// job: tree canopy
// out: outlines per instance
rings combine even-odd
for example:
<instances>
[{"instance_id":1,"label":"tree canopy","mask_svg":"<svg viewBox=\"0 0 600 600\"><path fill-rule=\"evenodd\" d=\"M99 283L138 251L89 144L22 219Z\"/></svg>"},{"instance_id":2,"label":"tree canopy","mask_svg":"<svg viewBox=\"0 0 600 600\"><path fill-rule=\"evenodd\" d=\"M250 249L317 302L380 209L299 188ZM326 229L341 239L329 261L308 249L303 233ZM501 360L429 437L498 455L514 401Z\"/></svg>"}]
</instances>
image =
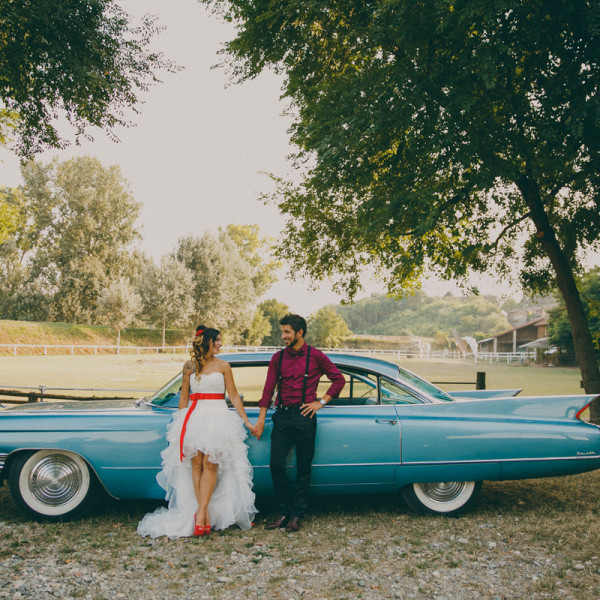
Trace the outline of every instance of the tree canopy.
<instances>
[{"instance_id":1,"label":"tree canopy","mask_svg":"<svg viewBox=\"0 0 600 600\"><path fill-rule=\"evenodd\" d=\"M258 226L230 225L216 235L209 233L181 238L172 252L162 257L158 266L134 246L141 236L135 225L141 207L130 194L128 183L117 166L104 167L95 157L81 157L61 162L56 159L44 164L35 160L22 165L24 184L16 189L0 188L0 319L86 323L106 322L114 326L117 332L133 323L160 325L164 344L166 327L190 327L203 321L222 329L229 343L257 344L271 332L269 318L255 307L259 294L265 291L275 279L274 271L279 264L268 257L268 240L260 237Z\"/></svg>"},{"instance_id":2,"label":"tree canopy","mask_svg":"<svg viewBox=\"0 0 600 600\"><path fill-rule=\"evenodd\" d=\"M156 78L157 72L177 70L175 66L161 55L149 49L151 38L159 30L153 17L147 16L138 24L113 0L6 0L0 3L0 144L14 142L16 150L22 157L29 157L45 148L66 146L66 142L56 128L61 117L74 126L77 138L83 136L90 125L111 131L115 126L127 124L126 109L140 104L140 95Z\"/></svg>"},{"instance_id":3,"label":"tree canopy","mask_svg":"<svg viewBox=\"0 0 600 600\"><path fill-rule=\"evenodd\" d=\"M236 79L252 78L269 66L285 74L284 94L293 116L292 139L299 149L294 160L303 176L300 185L279 179L275 200L288 218L289 237L298 243L280 245L280 256L292 260L312 278L339 277L337 285L352 297L360 285L361 268L372 264L396 293L415 288L427 272L449 279L494 269L503 277L520 280L526 289L544 291L555 284L565 299L586 391L600 391L600 374L591 354L592 342L575 281L585 249L598 249L600 229L600 5L594 1L465 0L457 4L441 0L308 1L301 5L291 0L276 3L251 0L205 0L237 25L237 37L225 45Z\"/></svg>"},{"instance_id":4,"label":"tree canopy","mask_svg":"<svg viewBox=\"0 0 600 600\"><path fill-rule=\"evenodd\" d=\"M307 329L307 338L310 344L325 348L336 348L340 346L344 338L351 336L351 332L346 322L333 307L327 306L320 309L308 318Z\"/></svg>"},{"instance_id":5,"label":"tree canopy","mask_svg":"<svg viewBox=\"0 0 600 600\"><path fill-rule=\"evenodd\" d=\"M130 282L126 278L122 277L111 281L108 286L101 290L98 297L98 314L101 320L114 327L117 333L117 346L120 346L121 336L121 330L128 326L134 321L142 306L142 299L135 291Z\"/></svg>"},{"instance_id":6,"label":"tree canopy","mask_svg":"<svg viewBox=\"0 0 600 600\"><path fill-rule=\"evenodd\" d=\"M262 312L269 322L269 330L267 334L262 340L262 344L266 346L281 346L282 342L280 320L290 312L289 306L275 299L268 299L261 302L258 306L258 310Z\"/></svg>"},{"instance_id":7,"label":"tree canopy","mask_svg":"<svg viewBox=\"0 0 600 600\"><path fill-rule=\"evenodd\" d=\"M228 343L236 343L240 341L243 333L253 321L253 306L257 299L253 282L253 269L239 254L236 244L226 236L221 235L219 239L209 231L200 236L185 236L180 239L173 254L192 274L193 282L190 292L194 300L193 318L196 324L205 323L222 330L228 337Z\"/></svg>"},{"instance_id":8,"label":"tree canopy","mask_svg":"<svg viewBox=\"0 0 600 600\"><path fill-rule=\"evenodd\" d=\"M143 302L143 315L148 322L154 325L159 324L162 329L162 346L166 345L166 327L185 327L191 325L191 317L196 307L192 291L194 286L194 274L181 262L172 256L163 256L158 267L151 262L144 270L139 283L141 297Z\"/></svg>"},{"instance_id":9,"label":"tree canopy","mask_svg":"<svg viewBox=\"0 0 600 600\"><path fill-rule=\"evenodd\" d=\"M225 243L234 242L240 255L252 269L252 278L255 294L260 297L277 281L276 270L282 265L270 256L272 249L272 242L270 238L261 237L258 225L251 225L229 224L223 229L219 229L221 239L225 239Z\"/></svg>"},{"instance_id":10,"label":"tree canopy","mask_svg":"<svg viewBox=\"0 0 600 600\"><path fill-rule=\"evenodd\" d=\"M11 196L21 215L21 224L10 243L5 245L0 254L0 283L4 290L0 297L0 314L5 318L90 323L94 321L99 293L113 280L125 275L130 267L132 243L140 237L135 225L140 206L132 197L118 166L104 167L96 158L82 157L62 162L54 160L45 165L34 161L22 166L24 185L20 190L12 191Z\"/></svg>"}]
</instances>

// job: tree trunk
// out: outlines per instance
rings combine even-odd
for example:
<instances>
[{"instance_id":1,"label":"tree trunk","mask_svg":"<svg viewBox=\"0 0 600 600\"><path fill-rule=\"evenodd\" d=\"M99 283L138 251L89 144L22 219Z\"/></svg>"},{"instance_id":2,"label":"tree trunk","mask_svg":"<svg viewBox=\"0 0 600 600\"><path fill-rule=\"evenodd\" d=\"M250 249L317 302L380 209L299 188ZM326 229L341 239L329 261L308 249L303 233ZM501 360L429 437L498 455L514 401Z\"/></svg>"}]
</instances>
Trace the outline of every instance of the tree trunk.
<instances>
[{"instance_id":1,"label":"tree trunk","mask_svg":"<svg viewBox=\"0 0 600 600\"><path fill-rule=\"evenodd\" d=\"M121 330L119 329L117 329L117 354L120 354L120 338Z\"/></svg>"},{"instance_id":2,"label":"tree trunk","mask_svg":"<svg viewBox=\"0 0 600 600\"><path fill-rule=\"evenodd\" d=\"M165 342L166 336L166 320L167 319L163 318L162 325L162 346L164 350L166 344Z\"/></svg>"},{"instance_id":3,"label":"tree trunk","mask_svg":"<svg viewBox=\"0 0 600 600\"><path fill-rule=\"evenodd\" d=\"M582 386L587 394L600 393L600 371L594 353L594 347L589 325L571 267L567 258L562 250L544 209L539 190L532 178L524 175L516 182L531 213L531 218L537 229L537 235L544 251L551 263L555 273L557 285L564 300L572 332L575 352L582 376ZM592 408L592 419L600 418L600 406L597 401Z\"/></svg>"}]
</instances>

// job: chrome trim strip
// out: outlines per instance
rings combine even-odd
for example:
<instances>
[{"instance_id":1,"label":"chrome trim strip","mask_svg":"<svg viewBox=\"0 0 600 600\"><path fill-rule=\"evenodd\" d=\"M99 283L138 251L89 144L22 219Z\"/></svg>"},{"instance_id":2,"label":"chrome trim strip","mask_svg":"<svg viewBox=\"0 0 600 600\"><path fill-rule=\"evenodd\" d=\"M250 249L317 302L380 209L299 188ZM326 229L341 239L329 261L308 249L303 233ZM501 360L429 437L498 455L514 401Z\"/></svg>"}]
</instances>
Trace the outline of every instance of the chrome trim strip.
<instances>
[{"instance_id":1,"label":"chrome trim strip","mask_svg":"<svg viewBox=\"0 0 600 600\"><path fill-rule=\"evenodd\" d=\"M149 470L160 471L162 466L158 465L159 466L148 467L138 466L122 467L114 466L116 467L110 466L101 466L98 468L102 471L112 470L119 471L130 471Z\"/></svg>"},{"instance_id":2,"label":"chrome trim strip","mask_svg":"<svg viewBox=\"0 0 600 600\"><path fill-rule=\"evenodd\" d=\"M337 468L344 467L358 467L381 466L396 466L398 467L403 466L398 462L391 462L387 463L357 463L323 464L313 463L311 467L333 467ZM135 466L131 467L120 467L104 466L99 468L102 470L160 470L161 466L151 467L139 467ZM253 469L270 468L269 465L253 465ZM287 468L295 468L295 465L287 465Z\"/></svg>"},{"instance_id":3,"label":"chrome trim strip","mask_svg":"<svg viewBox=\"0 0 600 600\"><path fill-rule=\"evenodd\" d=\"M413 466L434 465L438 466L445 465L472 464L498 463L521 462L554 461L577 460L600 460L600 455L587 455L585 456L555 457L511 458L505 459L468 460L458 461L422 461L406 462L402 463L402 466Z\"/></svg>"},{"instance_id":4,"label":"chrome trim strip","mask_svg":"<svg viewBox=\"0 0 600 600\"><path fill-rule=\"evenodd\" d=\"M0 475L4 467L8 454L3 454L0 454Z\"/></svg>"},{"instance_id":5,"label":"chrome trim strip","mask_svg":"<svg viewBox=\"0 0 600 600\"><path fill-rule=\"evenodd\" d=\"M467 464L484 464L499 463L522 462L548 461L583 460L600 460L600 455L593 456L581 456L550 458L525 458L503 459L470 460L458 461L439 461L435 462L431 461L413 462L380 462L358 463L313 463L312 467L332 467L336 468L345 467L361 467L384 466L394 466L398 467L409 466L437 466L450 465L448 466ZM269 468L268 464L253 466L254 469L261 468ZM296 465L288 465L289 469Z\"/></svg>"}]
</instances>

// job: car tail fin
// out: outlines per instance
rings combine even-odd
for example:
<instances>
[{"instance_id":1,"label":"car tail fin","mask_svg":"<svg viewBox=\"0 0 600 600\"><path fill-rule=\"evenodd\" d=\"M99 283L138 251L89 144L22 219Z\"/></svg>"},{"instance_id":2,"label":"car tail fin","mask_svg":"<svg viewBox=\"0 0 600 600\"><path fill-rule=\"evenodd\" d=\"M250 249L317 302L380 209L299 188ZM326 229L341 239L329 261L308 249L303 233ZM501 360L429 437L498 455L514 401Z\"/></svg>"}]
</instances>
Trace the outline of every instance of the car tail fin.
<instances>
[{"instance_id":1,"label":"car tail fin","mask_svg":"<svg viewBox=\"0 0 600 600\"><path fill-rule=\"evenodd\" d=\"M596 396L588 403L579 410L576 414L576 418L580 420L591 424L600 426L600 396Z\"/></svg>"}]
</instances>

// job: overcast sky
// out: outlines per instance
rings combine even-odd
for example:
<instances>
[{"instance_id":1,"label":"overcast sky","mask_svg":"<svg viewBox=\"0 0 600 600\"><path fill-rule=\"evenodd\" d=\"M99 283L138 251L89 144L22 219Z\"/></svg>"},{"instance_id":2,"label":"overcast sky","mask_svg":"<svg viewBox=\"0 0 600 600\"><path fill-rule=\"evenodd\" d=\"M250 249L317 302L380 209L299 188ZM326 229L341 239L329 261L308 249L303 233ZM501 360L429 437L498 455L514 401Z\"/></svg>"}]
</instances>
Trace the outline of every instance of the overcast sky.
<instances>
[{"instance_id":1,"label":"overcast sky","mask_svg":"<svg viewBox=\"0 0 600 600\"><path fill-rule=\"evenodd\" d=\"M289 118L282 115L285 106L280 100L281 80L272 74L263 75L256 80L242 85L228 85L227 73L221 68L212 68L219 60L218 52L223 42L234 37L233 26L223 23L193 0L120 0L121 6L136 18L146 13L155 14L166 29L154 41L154 47L185 68L178 73L164 75L162 84L156 86L147 94L139 116L135 116L136 127L116 131L121 143L110 142L101 132L94 134L96 140L61 151L49 151L37 157L45 163L56 155L61 160L81 155L96 156L106 166L118 163L130 184L133 196L143 204L139 223L143 234L142 249L156 259L170 251L180 236L213 231L230 223L259 224L262 233L280 239L284 238L283 219L274 206L265 206L256 200L261 193L273 190L265 171L285 176L291 172L286 157L293 151L288 141ZM289 305L293 311L308 315L327 303L339 301L326 281L318 291L308 291L308 282L291 284L282 274L281 280L265 297L275 297ZM0 148L0 185L15 186L22 183L18 159L8 151ZM443 293L449 288L430 282L425 288L430 294ZM383 292L383 287L373 281L365 281L366 293ZM504 290L485 283L483 291L501 294Z\"/></svg>"}]
</instances>

